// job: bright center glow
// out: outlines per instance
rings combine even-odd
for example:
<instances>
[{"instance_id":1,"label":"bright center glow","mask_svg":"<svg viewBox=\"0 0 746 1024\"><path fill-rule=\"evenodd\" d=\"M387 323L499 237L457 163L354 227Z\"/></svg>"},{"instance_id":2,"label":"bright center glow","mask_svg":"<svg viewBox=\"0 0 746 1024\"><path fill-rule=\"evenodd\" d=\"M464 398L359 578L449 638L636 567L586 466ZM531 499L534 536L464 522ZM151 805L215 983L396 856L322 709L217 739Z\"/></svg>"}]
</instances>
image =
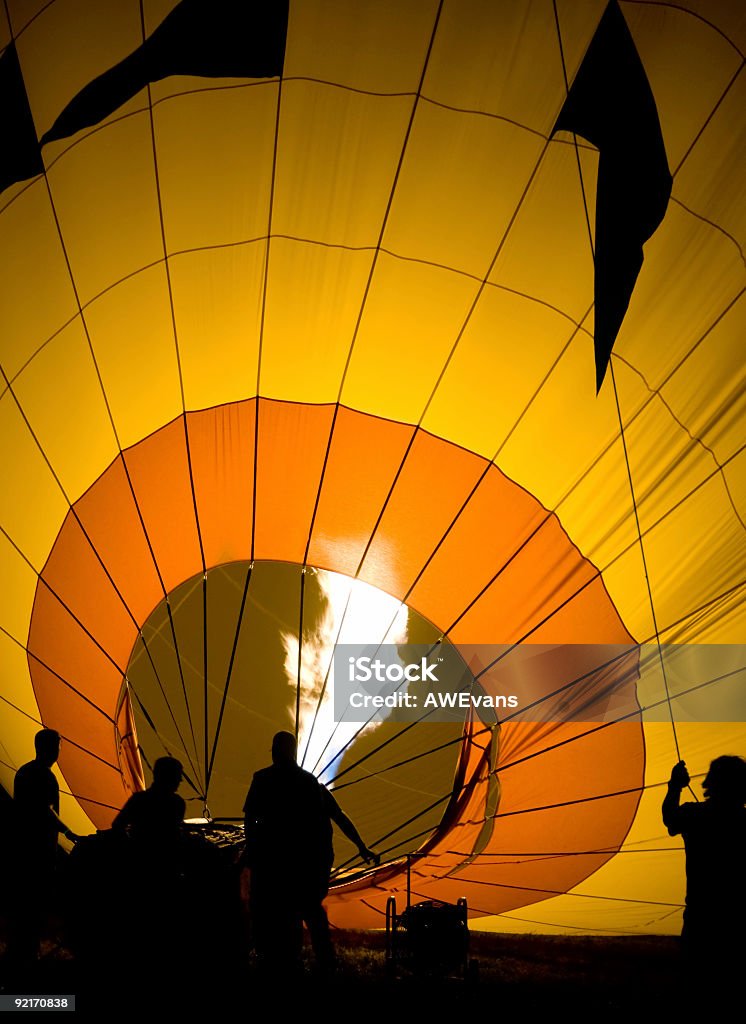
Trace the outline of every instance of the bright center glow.
<instances>
[{"instance_id":1,"label":"bright center glow","mask_svg":"<svg viewBox=\"0 0 746 1024\"><path fill-rule=\"evenodd\" d=\"M333 715L334 680L332 659L336 644L357 644L374 645L379 643L400 644L407 641L408 611L406 605L367 583L325 570L309 570L316 578L327 603L319 627L311 634L304 634L301 652L300 679L300 707L298 761L327 784L332 784L343 750L356 734L373 730L381 723L377 721L364 725L354 722L335 722ZM291 633L283 633L282 637L286 653L284 667L293 693L291 707L294 716L298 675L298 637Z\"/></svg>"}]
</instances>

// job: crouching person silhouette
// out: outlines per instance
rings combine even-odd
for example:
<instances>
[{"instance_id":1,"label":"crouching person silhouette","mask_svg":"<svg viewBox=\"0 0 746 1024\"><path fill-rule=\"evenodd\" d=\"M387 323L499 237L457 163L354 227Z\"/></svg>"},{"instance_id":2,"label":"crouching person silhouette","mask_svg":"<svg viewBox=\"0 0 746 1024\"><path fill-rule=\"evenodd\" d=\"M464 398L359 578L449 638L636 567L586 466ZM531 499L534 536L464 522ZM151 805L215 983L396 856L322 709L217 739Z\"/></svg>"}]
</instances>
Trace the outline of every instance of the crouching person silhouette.
<instances>
[{"instance_id":1,"label":"crouching person silhouette","mask_svg":"<svg viewBox=\"0 0 746 1024\"><path fill-rule=\"evenodd\" d=\"M361 856L368 862L378 863L379 858L366 847L357 830L326 787L296 763L296 739L290 732L278 732L272 742L272 765L255 773L244 806L247 864L250 870L250 909L255 948L264 966L273 973L298 971L301 967L302 923L308 926L317 966L324 972L334 968L335 955L323 901L328 892L333 861L332 822L356 845Z\"/></svg>"},{"instance_id":2,"label":"crouching person silhouette","mask_svg":"<svg viewBox=\"0 0 746 1024\"><path fill-rule=\"evenodd\" d=\"M177 759L163 756L154 762L152 785L144 791L134 793L114 819L111 829L127 840L127 861L130 865L126 906L128 926L134 934L129 937L131 948L139 950L143 984L151 984L153 972L165 976L180 961L186 936L183 876L184 843L183 822L186 804L177 792L183 777L183 767Z\"/></svg>"}]
</instances>

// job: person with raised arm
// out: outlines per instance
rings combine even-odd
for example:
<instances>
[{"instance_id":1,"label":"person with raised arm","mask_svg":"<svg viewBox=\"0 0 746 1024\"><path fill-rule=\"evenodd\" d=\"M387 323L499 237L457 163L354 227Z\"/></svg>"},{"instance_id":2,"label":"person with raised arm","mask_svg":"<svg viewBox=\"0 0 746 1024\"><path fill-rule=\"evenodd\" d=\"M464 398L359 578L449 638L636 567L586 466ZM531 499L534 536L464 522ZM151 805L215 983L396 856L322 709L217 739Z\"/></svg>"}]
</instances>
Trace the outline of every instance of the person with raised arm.
<instances>
[{"instance_id":1,"label":"person with raised arm","mask_svg":"<svg viewBox=\"0 0 746 1024\"><path fill-rule=\"evenodd\" d=\"M296 763L296 736L283 730L274 736L272 746L272 765L255 773L243 807L246 842L246 862L251 874L250 905L255 948L265 966L273 971L299 970L302 945L302 922L308 926L317 964L322 971L334 969L335 955L323 901L328 892L334 856L332 823L336 824L357 848L363 860L377 864L380 858L368 849L354 825L325 786Z\"/></svg>"},{"instance_id":2,"label":"person with raised arm","mask_svg":"<svg viewBox=\"0 0 746 1024\"><path fill-rule=\"evenodd\" d=\"M683 948L688 961L697 972L724 979L740 977L746 946L744 920L746 910L746 760L739 756L725 755L713 759L702 784L705 801L681 803L681 793L691 781L684 761L678 762L672 770L662 808L663 821L670 835L683 836L686 858L686 901L682 934Z\"/></svg>"}]
</instances>

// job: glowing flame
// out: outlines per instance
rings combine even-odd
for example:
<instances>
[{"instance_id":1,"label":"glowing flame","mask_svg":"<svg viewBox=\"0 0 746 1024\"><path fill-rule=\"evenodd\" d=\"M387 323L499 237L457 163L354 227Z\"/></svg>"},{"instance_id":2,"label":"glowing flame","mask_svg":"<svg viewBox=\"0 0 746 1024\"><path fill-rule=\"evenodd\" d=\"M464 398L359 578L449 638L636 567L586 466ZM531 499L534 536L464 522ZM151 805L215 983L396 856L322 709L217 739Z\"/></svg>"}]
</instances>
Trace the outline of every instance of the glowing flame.
<instances>
[{"instance_id":1,"label":"glowing flame","mask_svg":"<svg viewBox=\"0 0 746 1024\"><path fill-rule=\"evenodd\" d=\"M305 768L327 783L331 783L344 749L359 731L367 732L377 727L379 720L362 726L356 722L335 722L333 714L334 683L332 658L336 644L401 644L407 640L408 608L393 597L364 582L324 570L312 570L326 600L326 607L320 624L312 635L304 635L301 653L300 678L300 708L298 758ZM296 689L298 677L298 636L284 632L282 637L286 653L284 666L293 694L291 707L294 715Z\"/></svg>"}]
</instances>

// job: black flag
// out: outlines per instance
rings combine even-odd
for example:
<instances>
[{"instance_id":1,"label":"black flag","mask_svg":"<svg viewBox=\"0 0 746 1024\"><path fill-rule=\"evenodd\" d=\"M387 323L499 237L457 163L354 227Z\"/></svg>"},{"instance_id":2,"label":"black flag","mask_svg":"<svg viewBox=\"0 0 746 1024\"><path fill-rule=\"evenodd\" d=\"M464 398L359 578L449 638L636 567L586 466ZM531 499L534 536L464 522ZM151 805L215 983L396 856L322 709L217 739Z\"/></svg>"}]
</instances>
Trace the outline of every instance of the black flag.
<instances>
[{"instance_id":1,"label":"black flag","mask_svg":"<svg viewBox=\"0 0 746 1024\"><path fill-rule=\"evenodd\" d=\"M553 129L577 133L599 149L595 239L595 346L596 386L599 390L643 260L642 244L653 234L665 215L672 183L653 94L630 33L616 0L612 0L606 9Z\"/></svg>"},{"instance_id":2,"label":"black flag","mask_svg":"<svg viewBox=\"0 0 746 1024\"><path fill-rule=\"evenodd\" d=\"M27 179L43 172L44 166L16 50L15 43L10 43L0 57L0 193L13 183Z\"/></svg>"},{"instance_id":3,"label":"black flag","mask_svg":"<svg viewBox=\"0 0 746 1024\"><path fill-rule=\"evenodd\" d=\"M182 0L138 49L83 88L70 102L41 140L42 144L70 136L84 128L98 124L150 83L173 75L266 78L281 76L283 67L288 17L288 0Z\"/></svg>"}]
</instances>

